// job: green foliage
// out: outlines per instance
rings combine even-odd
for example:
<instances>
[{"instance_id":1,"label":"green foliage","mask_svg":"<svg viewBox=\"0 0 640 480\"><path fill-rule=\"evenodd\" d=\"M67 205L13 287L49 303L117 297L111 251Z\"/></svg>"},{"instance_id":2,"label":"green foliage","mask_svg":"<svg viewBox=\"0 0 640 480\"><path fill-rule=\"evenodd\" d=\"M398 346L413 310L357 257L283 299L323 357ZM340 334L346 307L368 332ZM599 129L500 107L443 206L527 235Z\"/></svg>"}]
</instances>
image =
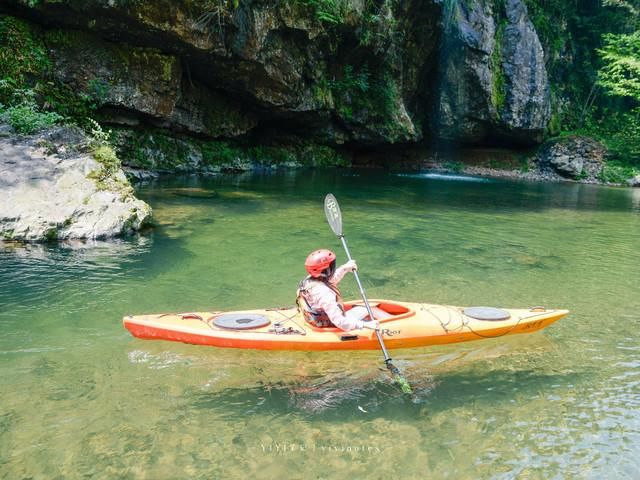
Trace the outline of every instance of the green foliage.
<instances>
[{"instance_id":1,"label":"green foliage","mask_svg":"<svg viewBox=\"0 0 640 480\"><path fill-rule=\"evenodd\" d=\"M604 46L598 50L604 64L599 73L599 82L609 94L628 97L640 101L640 30L630 34L607 34L603 36Z\"/></svg>"},{"instance_id":2,"label":"green foliage","mask_svg":"<svg viewBox=\"0 0 640 480\"><path fill-rule=\"evenodd\" d=\"M443 164L443 167L447 170L457 173L460 173L464 171L464 164L460 162L455 161L451 161Z\"/></svg>"},{"instance_id":3,"label":"green foliage","mask_svg":"<svg viewBox=\"0 0 640 480\"><path fill-rule=\"evenodd\" d=\"M4 104L10 121L17 125L17 130L25 133L34 131L65 119L72 119L82 125L95 108L95 102L88 97L83 97L69 87L50 80L52 64L41 33L38 28L25 21L10 16L0 16L0 103ZM61 32L57 37L64 37ZM96 88L98 95L100 90Z\"/></svg>"},{"instance_id":4,"label":"green foliage","mask_svg":"<svg viewBox=\"0 0 640 480\"><path fill-rule=\"evenodd\" d=\"M91 138L91 146L95 148L101 147L110 146L111 131L104 131L101 125L96 121L91 118L88 118L87 121L90 127L89 126L88 132Z\"/></svg>"},{"instance_id":5,"label":"green foliage","mask_svg":"<svg viewBox=\"0 0 640 480\"><path fill-rule=\"evenodd\" d=\"M605 143L609 150L609 155L619 161L625 162L630 165L634 165L640 168L640 107L630 112L625 112L613 111L608 115L604 114L595 125L591 125L592 135Z\"/></svg>"},{"instance_id":6,"label":"green foliage","mask_svg":"<svg viewBox=\"0 0 640 480\"><path fill-rule=\"evenodd\" d=\"M315 18L320 22L331 26L340 24L344 22L348 13L349 4L347 0L294 0L294 2L311 10Z\"/></svg>"},{"instance_id":7,"label":"green foliage","mask_svg":"<svg viewBox=\"0 0 640 480\"><path fill-rule=\"evenodd\" d=\"M37 79L42 77L46 71L50 70L51 64L47 50L38 31L23 20L8 16L0 16L0 79L10 82L15 88L22 88L33 85ZM5 100L0 97L0 101Z\"/></svg>"},{"instance_id":8,"label":"green foliage","mask_svg":"<svg viewBox=\"0 0 640 480\"><path fill-rule=\"evenodd\" d=\"M357 72L352 65L343 66L342 76L328 82L328 86L335 102L338 113L346 120L353 120L356 114L364 121L380 115L384 122L393 122L392 116L395 106L396 98L398 94L394 80L389 72L382 70L376 72L377 79L370 73L368 65L364 64Z\"/></svg>"},{"instance_id":9,"label":"green foliage","mask_svg":"<svg viewBox=\"0 0 640 480\"><path fill-rule=\"evenodd\" d=\"M282 146L255 146L248 149L248 155L253 162L265 165L278 165L297 164L298 160L293 150L290 148Z\"/></svg>"},{"instance_id":10,"label":"green foliage","mask_svg":"<svg viewBox=\"0 0 640 480\"><path fill-rule=\"evenodd\" d=\"M87 178L94 180L98 190L111 190L119 191L122 197L125 198L133 194L133 189L127 180L119 177L118 174L122 167L122 163L111 144L111 131L104 131L101 125L94 120L89 118L87 122L89 126L90 144L92 151L92 155L99 165L97 169L88 173Z\"/></svg>"},{"instance_id":11,"label":"green foliage","mask_svg":"<svg viewBox=\"0 0 640 480\"><path fill-rule=\"evenodd\" d=\"M326 83L331 92L333 98L336 102L338 110L342 117L350 121L353 116L353 108L360 109L366 101L366 94L370 88L370 73L366 64L356 73L352 65L344 65L341 77L335 78Z\"/></svg>"},{"instance_id":12,"label":"green foliage","mask_svg":"<svg viewBox=\"0 0 640 480\"><path fill-rule=\"evenodd\" d=\"M26 102L4 108L0 104L0 118L10 124L18 134L31 134L60 122L63 117L54 112L49 112L41 111L39 107L33 102Z\"/></svg>"},{"instance_id":13,"label":"green foliage","mask_svg":"<svg viewBox=\"0 0 640 480\"><path fill-rule=\"evenodd\" d=\"M622 184L626 183L627 180L639 174L640 174L640 170L628 165L613 161L605 164L599 176L599 180L607 183Z\"/></svg>"},{"instance_id":14,"label":"green foliage","mask_svg":"<svg viewBox=\"0 0 640 480\"><path fill-rule=\"evenodd\" d=\"M354 67L351 65L345 65L343 69L343 73L341 78L330 81L329 86L336 95L341 95L355 91L362 93L366 93L369 89L370 74L367 64L364 64L358 72L354 72Z\"/></svg>"},{"instance_id":15,"label":"green foliage","mask_svg":"<svg viewBox=\"0 0 640 480\"><path fill-rule=\"evenodd\" d=\"M628 112L620 111L616 109L593 113L589 112L586 117L583 128L563 132L563 135L578 134L593 137L605 145L608 151L608 157L619 164L623 164L640 169L640 107Z\"/></svg>"},{"instance_id":16,"label":"green foliage","mask_svg":"<svg viewBox=\"0 0 640 480\"><path fill-rule=\"evenodd\" d=\"M393 0L369 0L365 2L365 9L356 29L356 33L358 40L360 46L372 47L376 54L386 53L397 38L398 31L397 30L398 23L396 18L393 14Z\"/></svg>"}]
</instances>

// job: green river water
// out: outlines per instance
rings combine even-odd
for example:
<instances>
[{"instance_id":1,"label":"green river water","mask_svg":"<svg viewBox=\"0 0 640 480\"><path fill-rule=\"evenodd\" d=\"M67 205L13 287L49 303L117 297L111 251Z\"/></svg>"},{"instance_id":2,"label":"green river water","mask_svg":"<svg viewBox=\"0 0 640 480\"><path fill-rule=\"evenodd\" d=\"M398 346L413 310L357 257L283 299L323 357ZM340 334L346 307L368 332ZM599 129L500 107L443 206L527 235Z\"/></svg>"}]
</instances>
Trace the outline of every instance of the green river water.
<instances>
[{"instance_id":1,"label":"green river water","mask_svg":"<svg viewBox=\"0 0 640 480\"><path fill-rule=\"evenodd\" d=\"M158 226L136 239L86 244L0 248L0 479L130 478L135 479L224 478L527 478L639 478L640 469L640 190L569 184L544 184L339 170L242 175L160 181L140 189L139 195L153 206ZM332 191L341 203L346 236L369 297L448 304L526 307L537 305L570 309L572 314L543 332L442 347L391 351L395 362L416 389L413 398L403 396L385 373L380 352L313 353L244 351L133 339L120 324L124 314L253 308L292 305L307 253L318 247L333 248L342 262L345 255L325 220L321 202ZM358 295L351 275L341 283L347 298Z\"/></svg>"}]
</instances>

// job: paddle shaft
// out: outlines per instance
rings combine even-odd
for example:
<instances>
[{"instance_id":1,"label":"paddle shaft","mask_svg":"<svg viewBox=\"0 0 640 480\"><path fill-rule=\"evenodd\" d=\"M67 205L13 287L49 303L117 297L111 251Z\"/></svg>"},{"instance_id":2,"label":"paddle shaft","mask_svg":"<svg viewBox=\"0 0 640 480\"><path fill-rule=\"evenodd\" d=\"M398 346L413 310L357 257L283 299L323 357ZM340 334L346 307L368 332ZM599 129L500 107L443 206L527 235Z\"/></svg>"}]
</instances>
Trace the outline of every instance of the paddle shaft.
<instances>
[{"instance_id":1,"label":"paddle shaft","mask_svg":"<svg viewBox=\"0 0 640 480\"><path fill-rule=\"evenodd\" d=\"M374 316L367 298L363 287L358 274L357 270L354 270L353 273L360 291L361 296L363 300L368 313L371 320L375 320ZM390 368L395 369L391 363L391 359L384 343L380 329L376 329L376 335L383 353L386 365ZM350 262L352 259L344 235L338 235L341 241L348 259Z\"/></svg>"}]
</instances>

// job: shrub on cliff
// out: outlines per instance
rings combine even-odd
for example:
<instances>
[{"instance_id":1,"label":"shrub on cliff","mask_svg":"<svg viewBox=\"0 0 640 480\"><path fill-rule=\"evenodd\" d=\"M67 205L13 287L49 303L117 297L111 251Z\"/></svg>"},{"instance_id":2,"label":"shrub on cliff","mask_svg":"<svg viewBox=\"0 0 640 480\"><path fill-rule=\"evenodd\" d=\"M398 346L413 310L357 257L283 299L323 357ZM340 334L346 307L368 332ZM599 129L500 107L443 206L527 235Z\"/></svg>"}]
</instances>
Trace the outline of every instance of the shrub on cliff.
<instances>
[{"instance_id":1,"label":"shrub on cliff","mask_svg":"<svg viewBox=\"0 0 640 480\"><path fill-rule=\"evenodd\" d=\"M61 121L64 118L55 112L50 112L42 111L35 102L29 101L6 107L0 104L0 120L1 120L11 125L17 133L28 135L53 125Z\"/></svg>"}]
</instances>

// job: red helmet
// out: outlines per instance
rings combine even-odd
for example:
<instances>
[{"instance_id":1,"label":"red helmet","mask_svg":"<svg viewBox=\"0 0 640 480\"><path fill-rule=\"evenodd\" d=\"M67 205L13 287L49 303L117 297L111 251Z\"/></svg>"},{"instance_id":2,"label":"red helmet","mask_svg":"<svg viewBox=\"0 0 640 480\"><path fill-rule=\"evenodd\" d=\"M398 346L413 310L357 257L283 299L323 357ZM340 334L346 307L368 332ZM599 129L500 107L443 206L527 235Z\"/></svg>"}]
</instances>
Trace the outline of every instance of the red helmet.
<instances>
[{"instance_id":1,"label":"red helmet","mask_svg":"<svg viewBox=\"0 0 640 480\"><path fill-rule=\"evenodd\" d=\"M336 259L336 255L332 251L325 249L322 249L311 252L308 256L305 262L305 268L310 275L315 278L321 276L324 270L331 267L334 263Z\"/></svg>"}]
</instances>

